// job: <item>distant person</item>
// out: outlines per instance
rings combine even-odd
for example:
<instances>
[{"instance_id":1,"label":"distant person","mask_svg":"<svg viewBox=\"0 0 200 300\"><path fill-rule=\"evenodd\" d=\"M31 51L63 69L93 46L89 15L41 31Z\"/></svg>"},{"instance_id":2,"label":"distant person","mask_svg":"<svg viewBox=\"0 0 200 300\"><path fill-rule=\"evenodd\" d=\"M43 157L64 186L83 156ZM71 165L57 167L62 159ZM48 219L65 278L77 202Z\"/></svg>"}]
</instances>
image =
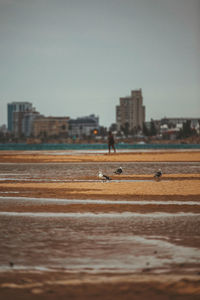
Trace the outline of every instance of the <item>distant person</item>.
<instances>
[{"instance_id":1,"label":"distant person","mask_svg":"<svg viewBox=\"0 0 200 300\"><path fill-rule=\"evenodd\" d=\"M110 153L111 147L114 151L115 153L116 151L115 146L115 142L114 137L111 131L109 131L108 136L108 145L109 155Z\"/></svg>"}]
</instances>

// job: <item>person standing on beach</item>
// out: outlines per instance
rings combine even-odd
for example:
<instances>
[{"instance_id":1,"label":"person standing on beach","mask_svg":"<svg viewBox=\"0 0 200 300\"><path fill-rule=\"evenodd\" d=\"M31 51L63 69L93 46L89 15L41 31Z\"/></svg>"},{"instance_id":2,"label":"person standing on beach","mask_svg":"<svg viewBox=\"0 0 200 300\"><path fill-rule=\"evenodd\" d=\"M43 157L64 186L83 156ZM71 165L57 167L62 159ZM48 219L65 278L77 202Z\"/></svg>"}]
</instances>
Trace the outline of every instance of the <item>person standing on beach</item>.
<instances>
[{"instance_id":1,"label":"person standing on beach","mask_svg":"<svg viewBox=\"0 0 200 300\"><path fill-rule=\"evenodd\" d=\"M115 143L114 137L111 131L109 131L108 134L108 145L109 155L110 153L111 147L113 149L116 154Z\"/></svg>"}]
</instances>

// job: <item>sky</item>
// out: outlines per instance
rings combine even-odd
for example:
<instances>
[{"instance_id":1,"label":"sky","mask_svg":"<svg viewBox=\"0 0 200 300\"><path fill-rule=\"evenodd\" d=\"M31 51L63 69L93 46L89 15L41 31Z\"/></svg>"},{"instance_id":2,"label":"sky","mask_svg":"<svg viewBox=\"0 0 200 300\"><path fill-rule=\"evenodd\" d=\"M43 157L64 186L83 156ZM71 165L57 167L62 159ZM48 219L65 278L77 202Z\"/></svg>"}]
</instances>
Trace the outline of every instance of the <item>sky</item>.
<instances>
[{"instance_id":1,"label":"sky","mask_svg":"<svg viewBox=\"0 0 200 300\"><path fill-rule=\"evenodd\" d=\"M115 108L119 103L119 98L130 95L132 90L141 88L146 109L146 120L168 117L200 117L200 0L29 0L0 0L0 125L7 123L7 103L15 101L25 101L32 102L37 111L46 116L68 116L72 118L93 114L98 115L102 126L108 126L115 121Z\"/></svg>"}]
</instances>

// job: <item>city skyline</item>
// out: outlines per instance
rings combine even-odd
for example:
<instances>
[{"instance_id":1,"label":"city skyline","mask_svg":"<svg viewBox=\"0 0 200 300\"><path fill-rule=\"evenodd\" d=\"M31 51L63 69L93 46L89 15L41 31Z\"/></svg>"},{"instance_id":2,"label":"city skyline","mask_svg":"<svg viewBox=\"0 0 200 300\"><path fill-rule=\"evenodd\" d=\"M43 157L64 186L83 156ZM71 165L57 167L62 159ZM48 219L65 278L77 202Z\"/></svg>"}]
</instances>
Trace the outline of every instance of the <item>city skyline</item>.
<instances>
[{"instance_id":1,"label":"city skyline","mask_svg":"<svg viewBox=\"0 0 200 300\"><path fill-rule=\"evenodd\" d=\"M99 116L91 115L71 120L69 117L45 116L36 111L32 104L28 102L13 102L8 104L8 120L7 137L11 136L18 139L25 139L29 138L36 139L35 141L43 141L49 139L62 139L62 142L67 139L67 142L72 141L77 138L83 139L88 137L91 138L97 135L100 137L104 137L107 132L106 128L99 125ZM199 134L200 120L195 118L163 118L163 119L145 122L145 106L143 106L143 101L142 90L134 90L129 97L121 98L118 106L116 106L116 124L112 124L109 129L109 131L113 131L118 137L131 137L136 136L142 138L142 133L146 136L155 136L173 139L177 139L179 137L196 136ZM4 125L1 128L1 133L6 133L6 129ZM6 135L1 136L5 141Z\"/></svg>"},{"instance_id":2,"label":"city skyline","mask_svg":"<svg viewBox=\"0 0 200 300\"><path fill-rule=\"evenodd\" d=\"M125 97L133 90L141 88L146 108L146 120L159 119L165 116L172 117L198 117L200 113L200 61L199 57L200 49L200 22L199 18L200 4L199 0L136 0L80 1L44 0L40 1L0 0L0 36L1 40L0 57L0 124L7 124L7 103L17 101L27 101L32 103L40 113L49 116L68 116L72 118L92 114L99 115L101 126L108 126L115 121L115 108L119 101L120 97Z\"/></svg>"}]
</instances>

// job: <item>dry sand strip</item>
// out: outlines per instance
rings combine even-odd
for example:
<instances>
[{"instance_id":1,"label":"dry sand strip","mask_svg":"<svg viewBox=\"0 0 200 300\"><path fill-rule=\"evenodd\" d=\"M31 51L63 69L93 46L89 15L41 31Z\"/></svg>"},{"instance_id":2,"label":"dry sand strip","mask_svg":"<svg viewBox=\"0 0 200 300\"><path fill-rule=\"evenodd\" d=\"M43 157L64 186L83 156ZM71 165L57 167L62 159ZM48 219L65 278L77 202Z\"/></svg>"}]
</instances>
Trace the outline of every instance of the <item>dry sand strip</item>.
<instances>
[{"instance_id":1,"label":"dry sand strip","mask_svg":"<svg viewBox=\"0 0 200 300\"><path fill-rule=\"evenodd\" d=\"M103 299L107 300L114 299L119 300L124 299L128 300L143 299L147 300L149 296L153 299L191 299L195 300L200 298L200 275L185 275L179 274L155 275L142 273L140 274L100 274L78 273L77 274L60 272L56 272L36 273L11 271L13 272L1 273L0 276L0 293L1 299L31 299L29 300L38 299L75 299L86 300Z\"/></svg>"},{"instance_id":2,"label":"dry sand strip","mask_svg":"<svg viewBox=\"0 0 200 300\"><path fill-rule=\"evenodd\" d=\"M3 163L53 163L76 162L200 162L200 151L196 151L166 152L161 152L157 151L151 152L144 152L138 153L138 152L110 154L89 154L69 155L65 155L47 154L35 151L34 153L15 151L2 151L0 154L0 162Z\"/></svg>"},{"instance_id":3,"label":"dry sand strip","mask_svg":"<svg viewBox=\"0 0 200 300\"><path fill-rule=\"evenodd\" d=\"M196 196L199 200L200 192L200 184L199 180L173 180L169 181L165 181L157 182L153 181L121 182L111 182L113 181L102 183L104 182L70 182L58 183L54 182L46 183L23 183L19 182L11 183L0 183L0 192L14 190L22 193L25 191L30 191L30 197L33 197L32 193L38 191L41 193L41 197L45 197L46 199L45 193L49 194L49 191L53 196L51 197L56 198L56 194L58 198L72 199L74 198L81 199L87 197L87 199L119 199L123 198L124 200L136 196L189 196Z\"/></svg>"},{"instance_id":4,"label":"dry sand strip","mask_svg":"<svg viewBox=\"0 0 200 300\"><path fill-rule=\"evenodd\" d=\"M155 182L156 181L142 182L83 182L51 183L1 183L0 188L2 200L6 196L33 198L76 199L91 199L114 200L115 203L89 203L72 203L68 204L56 203L47 203L43 202L39 203L35 202L10 202L5 200L0 202L0 211L5 212L64 212L92 212L96 213L119 212L137 212L141 213L160 212L168 212L173 213L180 212L187 212L200 213L200 205L198 205L200 200L200 187L199 180L186 180L182 181L178 180ZM138 200L142 202L142 200L149 200L149 203L133 204L125 203L127 204L118 203L118 200ZM167 203L169 200L178 201L193 201L192 205L181 203L181 205L176 203ZM159 204L160 200L166 201L166 205ZM151 204L151 200L156 200ZM15 194L16 190L19 193ZM198 202L195 206L195 201Z\"/></svg>"}]
</instances>

